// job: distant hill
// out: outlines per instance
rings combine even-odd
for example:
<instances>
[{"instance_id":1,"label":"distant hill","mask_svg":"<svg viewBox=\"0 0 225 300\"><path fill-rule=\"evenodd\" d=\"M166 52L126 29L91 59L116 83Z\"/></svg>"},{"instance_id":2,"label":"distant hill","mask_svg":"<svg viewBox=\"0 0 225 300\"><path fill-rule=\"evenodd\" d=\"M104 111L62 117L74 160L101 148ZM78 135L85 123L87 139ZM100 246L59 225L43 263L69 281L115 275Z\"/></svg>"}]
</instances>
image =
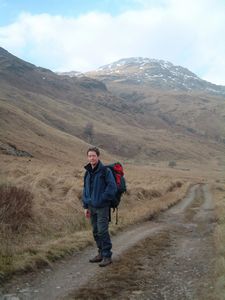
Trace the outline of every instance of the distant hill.
<instances>
[{"instance_id":1,"label":"distant hill","mask_svg":"<svg viewBox=\"0 0 225 300\"><path fill-rule=\"evenodd\" d=\"M69 71L67 72L56 72L57 75L65 76L74 77L84 77L85 75L84 73L76 71Z\"/></svg>"},{"instance_id":2,"label":"distant hill","mask_svg":"<svg viewBox=\"0 0 225 300\"><path fill-rule=\"evenodd\" d=\"M201 79L196 75L184 67L176 66L169 62L163 60L159 60L139 57L135 57L120 60L110 64L101 67L95 71L86 73L87 76L94 77L106 83L109 82L115 82L136 85L146 85L150 87L165 90L212 93L225 96L225 87L223 86L216 85Z\"/></svg>"},{"instance_id":3,"label":"distant hill","mask_svg":"<svg viewBox=\"0 0 225 300\"><path fill-rule=\"evenodd\" d=\"M118 63L103 67L95 72L73 77L64 74L60 76L51 71L26 62L12 55L4 49L0 47L0 153L5 153L6 149L10 149L11 153L29 153L32 157L40 159L44 158L63 161L74 162L84 159L83 154L89 144L97 145L112 154L120 156L125 160L140 162L177 160L207 163L210 159L219 160L223 156L225 148L225 119L224 96L216 92L216 88L213 84L213 95L209 89L196 89L201 86L201 80L189 71L180 67L179 73L168 63L164 63L164 75L156 77L152 75L152 85L147 80L147 69L150 75L150 62L146 60L146 67L143 59L122 60ZM170 83L170 88L163 84L166 74L172 74L172 70L181 83L186 77L185 86L179 83L184 88L175 88L176 83ZM163 67L163 62L155 62L155 70ZM187 85L190 80L196 84L191 91ZM139 71L144 73L138 75ZM120 70L121 74L115 71Z\"/></svg>"}]
</instances>

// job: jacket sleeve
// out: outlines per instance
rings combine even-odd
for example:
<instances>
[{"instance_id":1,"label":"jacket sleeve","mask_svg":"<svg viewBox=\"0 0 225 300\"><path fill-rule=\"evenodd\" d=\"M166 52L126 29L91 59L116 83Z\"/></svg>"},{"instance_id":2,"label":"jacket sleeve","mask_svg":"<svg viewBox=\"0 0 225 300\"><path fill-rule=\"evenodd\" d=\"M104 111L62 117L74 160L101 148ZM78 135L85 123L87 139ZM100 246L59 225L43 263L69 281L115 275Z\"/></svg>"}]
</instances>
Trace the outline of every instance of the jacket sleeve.
<instances>
[{"instance_id":1,"label":"jacket sleeve","mask_svg":"<svg viewBox=\"0 0 225 300\"><path fill-rule=\"evenodd\" d=\"M85 181L87 180L87 176L85 174L84 178L83 191L82 196L83 208L85 209L89 208L88 207L86 196L86 191L85 193L86 186Z\"/></svg>"},{"instance_id":2,"label":"jacket sleeve","mask_svg":"<svg viewBox=\"0 0 225 300\"><path fill-rule=\"evenodd\" d=\"M83 194L82 198L83 206L84 209L88 209L88 206L86 202L85 201L85 190L83 187Z\"/></svg>"},{"instance_id":3,"label":"jacket sleeve","mask_svg":"<svg viewBox=\"0 0 225 300\"><path fill-rule=\"evenodd\" d=\"M106 171L106 179L105 177L106 184L106 188L103 194L102 195L102 199L103 201L107 201L111 200L115 197L117 190L117 188L115 180L112 173L110 169L107 168Z\"/></svg>"}]
</instances>

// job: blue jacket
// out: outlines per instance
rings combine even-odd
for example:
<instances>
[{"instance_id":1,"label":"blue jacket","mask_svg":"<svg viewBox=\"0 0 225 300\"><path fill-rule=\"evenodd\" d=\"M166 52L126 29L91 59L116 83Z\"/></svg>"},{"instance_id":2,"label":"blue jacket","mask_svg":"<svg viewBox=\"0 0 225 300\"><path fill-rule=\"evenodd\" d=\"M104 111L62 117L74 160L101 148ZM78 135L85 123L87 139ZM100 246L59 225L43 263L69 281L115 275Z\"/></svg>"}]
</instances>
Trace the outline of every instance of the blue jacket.
<instances>
[{"instance_id":1,"label":"blue jacket","mask_svg":"<svg viewBox=\"0 0 225 300\"><path fill-rule=\"evenodd\" d=\"M107 168L99 161L99 163L96 170L92 171L92 168L90 164L85 166L86 171L86 175L84 177L83 199L83 207L86 208L90 205L96 208L100 208L110 206L110 202L114 197L117 191L117 187L111 170Z\"/></svg>"}]
</instances>

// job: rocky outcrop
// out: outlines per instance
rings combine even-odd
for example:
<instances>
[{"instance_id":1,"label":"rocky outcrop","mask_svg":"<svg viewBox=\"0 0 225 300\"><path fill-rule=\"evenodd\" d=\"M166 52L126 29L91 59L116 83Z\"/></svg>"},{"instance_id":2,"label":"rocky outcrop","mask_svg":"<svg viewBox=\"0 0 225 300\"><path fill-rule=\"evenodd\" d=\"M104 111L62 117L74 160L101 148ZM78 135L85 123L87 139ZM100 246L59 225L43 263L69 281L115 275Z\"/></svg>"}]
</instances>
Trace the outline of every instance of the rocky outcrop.
<instances>
[{"instance_id":1,"label":"rocky outcrop","mask_svg":"<svg viewBox=\"0 0 225 300\"><path fill-rule=\"evenodd\" d=\"M33 155L23 150L19 150L15 145L11 144L5 144L1 142L0 143L0 152L4 154L16 156L21 157L33 157Z\"/></svg>"}]
</instances>

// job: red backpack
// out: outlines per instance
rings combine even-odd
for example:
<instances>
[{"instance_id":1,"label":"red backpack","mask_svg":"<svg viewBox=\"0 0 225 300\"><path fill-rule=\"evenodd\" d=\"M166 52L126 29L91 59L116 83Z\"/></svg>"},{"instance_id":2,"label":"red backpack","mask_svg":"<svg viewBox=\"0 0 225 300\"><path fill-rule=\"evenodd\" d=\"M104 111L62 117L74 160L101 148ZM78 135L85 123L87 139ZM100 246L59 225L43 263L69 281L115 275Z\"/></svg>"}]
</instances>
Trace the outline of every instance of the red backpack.
<instances>
[{"instance_id":1,"label":"red backpack","mask_svg":"<svg viewBox=\"0 0 225 300\"><path fill-rule=\"evenodd\" d=\"M117 208L119 204L123 193L126 192L126 181L124 175L123 167L121 163L119 162L114 163L109 165L106 165L105 167L110 169L111 170L115 180L117 187L117 191L115 195L114 199L111 200L111 208L115 209L116 208Z\"/></svg>"}]
</instances>

